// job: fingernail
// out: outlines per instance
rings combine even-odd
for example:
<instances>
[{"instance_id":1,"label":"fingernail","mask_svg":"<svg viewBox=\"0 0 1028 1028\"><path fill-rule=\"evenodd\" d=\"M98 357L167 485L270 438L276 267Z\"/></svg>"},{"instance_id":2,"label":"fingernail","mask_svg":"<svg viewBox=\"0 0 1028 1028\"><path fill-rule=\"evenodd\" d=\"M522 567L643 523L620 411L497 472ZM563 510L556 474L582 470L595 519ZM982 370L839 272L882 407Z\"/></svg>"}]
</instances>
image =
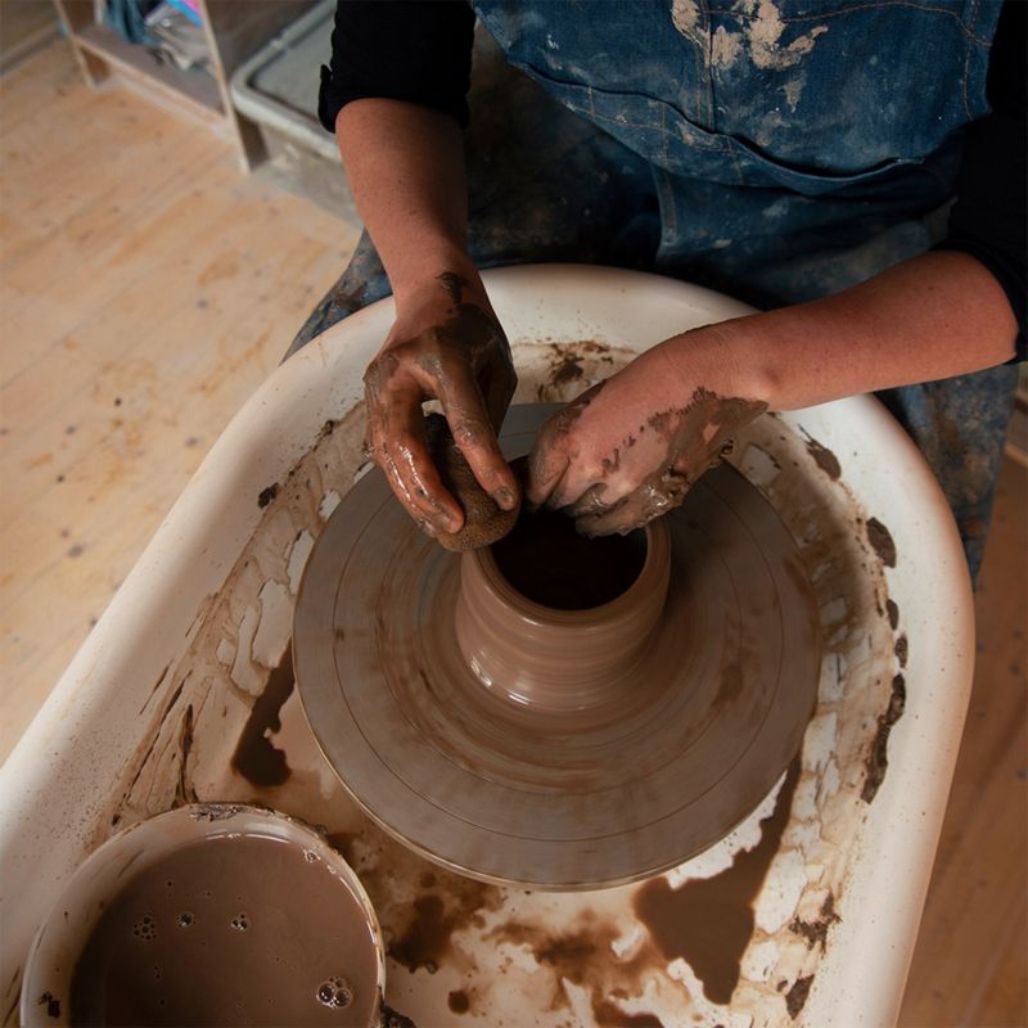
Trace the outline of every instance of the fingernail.
<instances>
[{"instance_id":1,"label":"fingernail","mask_svg":"<svg viewBox=\"0 0 1028 1028\"><path fill-rule=\"evenodd\" d=\"M494 498L497 503L503 510L508 511L512 510L516 505L516 498L513 492L507 487L501 487L494 493Z\"/></svg>"}]
</instances>

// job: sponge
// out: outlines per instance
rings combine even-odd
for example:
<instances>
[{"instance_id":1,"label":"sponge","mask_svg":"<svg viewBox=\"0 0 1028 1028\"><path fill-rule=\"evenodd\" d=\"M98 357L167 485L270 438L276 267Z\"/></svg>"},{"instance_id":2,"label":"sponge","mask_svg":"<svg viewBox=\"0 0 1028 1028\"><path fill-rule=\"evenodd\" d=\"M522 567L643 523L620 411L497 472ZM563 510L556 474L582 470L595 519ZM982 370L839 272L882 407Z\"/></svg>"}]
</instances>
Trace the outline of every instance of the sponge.
<instances>
[{"instance_id":1,"label":"sponge","mask_svg":"<svg viewBox=\"0 0 1028 1028\"><path fill-rule=\"evenodd\" d=\"M454 533L439 532L435 538L446 549L460 552L488 546L502 538L512 529L519 515L520 503L509 511L503 510L479 484L470 466L455 442L445 417L434 412L426 418L426 432L429 452L438 470L443 484L454 497L464 512L465 520L461 529Z\"/></svg>"}]
</instances>

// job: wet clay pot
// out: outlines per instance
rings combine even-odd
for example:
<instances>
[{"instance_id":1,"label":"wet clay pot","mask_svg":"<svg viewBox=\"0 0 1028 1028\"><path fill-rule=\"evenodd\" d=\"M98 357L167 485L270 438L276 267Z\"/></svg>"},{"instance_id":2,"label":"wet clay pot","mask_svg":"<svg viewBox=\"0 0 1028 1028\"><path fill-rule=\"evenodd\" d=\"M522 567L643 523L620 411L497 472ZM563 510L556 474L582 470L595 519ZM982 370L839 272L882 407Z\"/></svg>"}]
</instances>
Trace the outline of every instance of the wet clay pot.
<instances>
[{"instance_id":1,"label":"wet clay pot","mask_svg":"<svg viewBox=\"0 0 1028 1028\"><path fill-rule=\"evenodd\" d=\"M772 507L740 473L723 466L703 476L681 506L635 535L584 542L560 515L552 535L523 517L509 535L491 548L457 556L420 532L375 471L360 479L341 501L312 550L298 595L293 640L297 688L314 735L341 782L369 816L410 848L450 868L484 879L552 889L594 888L639 880L675 865L721 838L761 801L794 757L813 708L821 664L817 614L793 541ZM512 407L500 442L508 459L527 453L550 408Z\"/></svg>"},{"instance_id":2,"label":"wet clay pot","mask_svg":"<svg viewBox=\"0 0 1028 1028\"><path fill-rule=\"evenodd\" d=\"M461 557L460 584L455 613L457 641L467 665L486 688L507 701L545 711L567 713L622 709L635 670L660 618L667 595L670 570L670 552L667 528L659 521L615 544L639 552L641 566L625 591L606 602L581 609L556 609L530 598L514 586L502 569L493 546L468 552ZM521 520L531 526L532 515ZM573 564L567 573L576 574Z\"/></svg>"}]
</instances>

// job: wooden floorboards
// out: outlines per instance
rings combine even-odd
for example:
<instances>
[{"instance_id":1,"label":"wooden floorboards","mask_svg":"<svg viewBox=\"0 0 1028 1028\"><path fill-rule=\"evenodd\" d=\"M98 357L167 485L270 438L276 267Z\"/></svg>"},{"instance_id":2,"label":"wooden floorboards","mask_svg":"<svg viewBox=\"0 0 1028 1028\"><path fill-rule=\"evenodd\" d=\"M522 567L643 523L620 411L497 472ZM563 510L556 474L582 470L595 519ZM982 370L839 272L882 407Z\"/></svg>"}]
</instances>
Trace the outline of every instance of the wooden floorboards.
<instances>
[{"instance_id":1,"label":"wooden floorboards","mask_svg":"<svg viewBox=\"0 0 1028 1028\"><path fill-rule=\"evenodd\" d=\"M0 476L0 669L0 760L9 751L214 439L279 358L304 316L341 270L356 240L353 231L315 207L241 175L227 143L121 89L95 94L81 84L66 44L54 43L0 80ZM979 649L974 696L901 1022L904 1026L1026 1026L1026 791L1025 679L1027 471L1007 461L978 595Z\"/></svg>"},{"instance_id":2,"label":"wooden floorboards","mask_svg":"<svg viewBox=\"0 0 1028 1028\"><path fill-rule=\"evenodd\" d=\"M227 421L278 362L304 317L341 271L356 241L356 232L313 205L240 174L233 149L203 129L118 88L95 94L81 83L68 46L59 40L0 79L0 483L0 609L3 692L0 701L0 760L7 753Z\"/></svg>"},{"instance_id":3,"label":"wooden floorboards","mask_svg":"<svg viewBox=\"0 0 1028 1028\"><path fill-rule=\"evenodd\" d=\"M964 1025L979 1028L1020 1028L1028 1023L1028 926L1025 919L1028 908L1028 771L1026 621L1028 602L1028 469L1008 457L999 482L995 512L976 597L977 651L975 679L967 721L900 1023L905 1026Z\"/></svg>"}]
</instances>

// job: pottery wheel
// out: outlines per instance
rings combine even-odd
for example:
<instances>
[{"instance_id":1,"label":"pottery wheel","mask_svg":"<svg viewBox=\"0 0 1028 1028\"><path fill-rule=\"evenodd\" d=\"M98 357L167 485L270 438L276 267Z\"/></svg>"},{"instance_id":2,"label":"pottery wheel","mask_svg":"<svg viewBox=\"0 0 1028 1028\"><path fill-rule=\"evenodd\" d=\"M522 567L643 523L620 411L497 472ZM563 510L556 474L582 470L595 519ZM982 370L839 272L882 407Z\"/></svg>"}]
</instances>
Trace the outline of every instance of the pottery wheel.
<instances>
[{"instance_id":1,"label":"pottery wheel","mask_svg":"<svg viewBox=\"0 0 1028 1028\"><path fill-rule=\"evenodd\" d=\"M475 877L545 888L585 888L629 882L669 869L719 840L759 804L796 753L815 703L820 664L817 615L793 540L768 502L737 471L725 465L704 475L679 509L665 516L671 547L670 584L662 615L625 689L623 707L612 717L585 719L508 702L487 690L459 651L454 621L461 560L420 533L376 470L356 483L335 511L309 557L295 614L294 655L299 693L314 734L329 762L355 800L383 828L430 859ZM501 440L508 459L528 452L538 428L555 407L538 405L511 408Z\"/></svg>"}]
</instances>

